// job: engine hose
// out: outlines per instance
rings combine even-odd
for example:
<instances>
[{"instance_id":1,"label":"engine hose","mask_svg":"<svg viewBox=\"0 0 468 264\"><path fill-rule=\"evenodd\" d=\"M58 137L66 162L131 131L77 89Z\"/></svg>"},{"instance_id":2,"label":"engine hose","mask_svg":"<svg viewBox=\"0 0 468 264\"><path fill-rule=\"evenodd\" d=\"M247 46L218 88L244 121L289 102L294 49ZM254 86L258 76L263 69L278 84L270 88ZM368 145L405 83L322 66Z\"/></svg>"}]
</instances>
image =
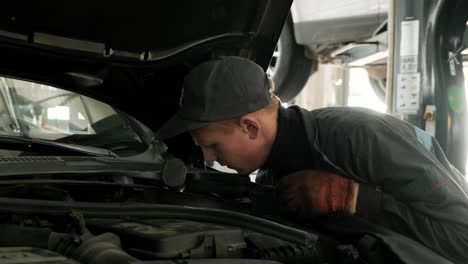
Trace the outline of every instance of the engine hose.
<instances>
[{"instance_id":1,"label":"engine hose","mask_svg":"<svg viewBox=\"0 0 468 264\"><path fill-rule=\"evenodd\" d=\"M29 227L21 227L16 225L4 224L0 224L0 247L31 247L51 250L69 257L79 260L83 263L93 263L102 264L107 263L124 264L137 262L138 260L130 256L120 248L120 240L116 235L108 233L97 236L89 234L86 238L83 236L79 237L81 241L74 241L74 236L67 234L53 232L49 229L45 228Z\"/></svg>"},{"instance_id":2,"label":"engine hose","mask_svg":"<svg viewBox=\"0 0 468 264\"><path fill-rule=\"evenodd\" d=\"M136 263L138 260L125 252L121 247L120 237L112 233L106 233L95 236L88 234L83 235L80 237L67 234L52 233L49 240L49 249L50 249L63 255L74 259L80 261L80 263L84 263L103 264L107 263L120 264L125 264Z\"/></svg>"}]
</instances>

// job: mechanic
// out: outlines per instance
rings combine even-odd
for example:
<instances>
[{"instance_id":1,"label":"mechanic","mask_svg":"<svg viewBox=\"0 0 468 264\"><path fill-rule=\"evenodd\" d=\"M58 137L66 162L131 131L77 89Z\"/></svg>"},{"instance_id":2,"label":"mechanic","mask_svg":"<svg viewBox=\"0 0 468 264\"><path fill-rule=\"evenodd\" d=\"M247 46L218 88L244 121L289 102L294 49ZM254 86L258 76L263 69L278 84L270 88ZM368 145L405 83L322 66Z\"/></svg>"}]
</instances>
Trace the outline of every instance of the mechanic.
<instances>
[{"instance_id":1,"label":"mechanic","mask_svg":"<svg viewBox=\"0 0 468 264\"><path fill-rule=\"evenodd\" d=\"M281 197L291 210L302 216L316 217L323 214L341 211L359 216L418 241L454 262L468 264L468 184L463 175L449 163L435 139L421 130L392 116L362 108L332 107L310 111L294 106L283 108L279 100L272 92L273 82L268 79L262 68L250 60L239 57L229 56L208 61L197 66L185 77L179 111L156 134L161 140L189 131L195 143L201 148L206 161L216 161L243 174L248 174L258 169L268 172L268 178L263 176L263 182L279 184L282 193Z\"/></svg>"}]
</instances>

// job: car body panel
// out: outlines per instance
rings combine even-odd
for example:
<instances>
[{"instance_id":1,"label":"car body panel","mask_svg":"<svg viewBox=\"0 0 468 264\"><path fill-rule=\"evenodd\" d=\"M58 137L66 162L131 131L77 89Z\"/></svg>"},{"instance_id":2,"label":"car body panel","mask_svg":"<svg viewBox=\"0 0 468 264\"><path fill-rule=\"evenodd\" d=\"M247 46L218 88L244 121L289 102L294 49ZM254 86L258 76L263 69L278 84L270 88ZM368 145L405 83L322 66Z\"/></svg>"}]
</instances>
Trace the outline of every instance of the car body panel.
<instances>
[{"instance_id":1,"label":"car body panel","mask_svg":"<svg viewBox=\"0 0 468 264\"><path fill-rule=\"evenodd\" d=\"M291 10L296 40L298 44L313 46L321 44L327 44L339 42L342 43L364 39L371 37L375 30L387 19L388 1L380 0L331 0L327 1L313 0L296 0L293 4Z\"/></svg>"},{"instance_id":2,"label":"car body panel","mask_svg":"<svg viewBox=\"0 0 468 264\"><path fill-rule=\"evenodd\" d=\"M4 14L0 20L0 55L3 59L0 65L0 74L41 82L89 96L108 103L126 112L155 131L176 111L178 98L183 77L191 68L202 61L213 57L227 55L238 55L250 58L266 69L286 18L292 1L266 0L220 1L216 0L202 1L185 1L176 2L166 1L134 1L130 4L119 4L95 3L91 5L48 2L32 3L25 1L8 1L2 9ZM152 106L151 110L159 113L157 117L148 115L148 105ZM155 82L164 85L155 88ZM129 103L129 98L138 103ZM165 98L158 101L158 95Z\"/></svg>"}]
</instances>

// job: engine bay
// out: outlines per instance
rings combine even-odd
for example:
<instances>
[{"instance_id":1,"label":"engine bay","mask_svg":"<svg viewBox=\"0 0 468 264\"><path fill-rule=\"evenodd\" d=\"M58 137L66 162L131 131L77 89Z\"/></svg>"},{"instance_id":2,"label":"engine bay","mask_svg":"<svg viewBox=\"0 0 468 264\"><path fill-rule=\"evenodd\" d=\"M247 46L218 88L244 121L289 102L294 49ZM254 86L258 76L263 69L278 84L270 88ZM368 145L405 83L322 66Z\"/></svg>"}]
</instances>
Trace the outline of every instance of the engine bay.
<instances>
[{"instance_id":1,"label":"engine bay","mask_svg":"<svg viewBox=\"0 0 468 264\"><path fill-rule=\"evenodd\" d=\"M160 263L153 261L158 260L170 261L161 263L176 263L181 260L191 264L190 260L213 260L218 259L220 264L228 260L232 263L246 263L240 261L246 259L258 261L251 263L276 263L272 260L282 263L320 263L320 255L316 248L308 248L277 239L254 232L250 232L239 228L192 221L173 219L138 221L127 221L115 219L88 219L87 226L93 233L98 235L79 242L80 236L52 231L51 227L30 227L4 224L0 225L0 248L1 260L7 259L14 263L31 263L39 260L43 263L76 263L74 258L87 263L86 259L96 259L100 263L115 263L111 260L121 258L124 254L127 261L119 263L133 263L137 261L151 261L151 263ZM75 253L80 251L79 245L97 237L99 242L95 242L86 250L99 249L89 257L84 253ZM73 246L65 245L68 241L77 248L64 250L64 248ZM48 221L40 220L41 224L48 225ZM104 262L101 255L107 255ZM55 239L61 242L51 242ZM53 247L54 243L61 244Z\"/></svg>"},{"instance_id":2,"label":"engine bay","mask_svg":"<svg viewBox=\"0 0 468 264\"><path fill-rule=\"evenodd\" d=\"M24 215L2 215L2 224L0 224L0 263L145 263L333 263L325 253L324 245L316 241L307 245L302 245L272 236L240 227L206 222L181 219L134 219L123 216L114 218L83 218L77 211L73 211L67 215L51 217Z\"/></svg>"},{"instance_id":3,"label":"engine bay","mask_svg":"<svg viewBox=\"0 0 468 264\"><path fill-rule=\"evenodd\" d=\"M359 255L353 246L346 247L313 233L251 215L251 204L246 197L225 198L217 194L208 195L199 193L177 192L153 186L135 184L127 186L91 182L81 182L47 179L48 180L24 181L14 180L2 182L0 200L0 263L266 263L358 263Z\"/></svg>"}]
</instances>

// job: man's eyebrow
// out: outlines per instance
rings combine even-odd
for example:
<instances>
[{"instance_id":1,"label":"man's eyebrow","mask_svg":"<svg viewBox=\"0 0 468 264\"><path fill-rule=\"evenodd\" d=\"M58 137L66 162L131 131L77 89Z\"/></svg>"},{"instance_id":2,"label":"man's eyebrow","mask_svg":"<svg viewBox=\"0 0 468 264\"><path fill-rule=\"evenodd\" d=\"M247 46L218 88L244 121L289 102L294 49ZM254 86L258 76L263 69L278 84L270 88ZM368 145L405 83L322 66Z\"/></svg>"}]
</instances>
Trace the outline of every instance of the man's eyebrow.
<instances>
[{"instance_id":1,"label":"man's eyebrow","mask_svg":"<svg viewBox=\"0 0 468 264\"><path fill-rule=\"evenodd\" d=\"M200 142L196 142L196 145L200 147L203 147L208 148L213 147L214 144L209 142L199 141Z\"/></svg>"},{"instance_id":2,"label":"man's eyebrow","mask_svg":"<svg viewBox=\"0 0 468 264\"><path fill-rule=\"evenodd\" d=\"M199 140L195 137L193 137L194 144L199 147L207 147L208 145L209 144L204 144L206 143L202 140Z\"/></svg>"},{"instance_id":3,"label":"man's eyebrow","mask_svg":"<svg viewBox=\"0 0 468 264\"><path fill-rule=\"evenodd\" d=\"M210 147L211 145L212 144L207 144L203 142L199 143L201 142L198 142L198 146L203 147Z\"/></svg>"},{"instance_id":4,"label":"man's eyebrow","mask_svg":"<svg viewBox=\"0 0 468 264\"><path fill-rule=\"evenodd\" d=\"M199 143L195 136L191 135L192 139L192 140L196 146L199 146Z\"/></svg>"}]
</instances>

